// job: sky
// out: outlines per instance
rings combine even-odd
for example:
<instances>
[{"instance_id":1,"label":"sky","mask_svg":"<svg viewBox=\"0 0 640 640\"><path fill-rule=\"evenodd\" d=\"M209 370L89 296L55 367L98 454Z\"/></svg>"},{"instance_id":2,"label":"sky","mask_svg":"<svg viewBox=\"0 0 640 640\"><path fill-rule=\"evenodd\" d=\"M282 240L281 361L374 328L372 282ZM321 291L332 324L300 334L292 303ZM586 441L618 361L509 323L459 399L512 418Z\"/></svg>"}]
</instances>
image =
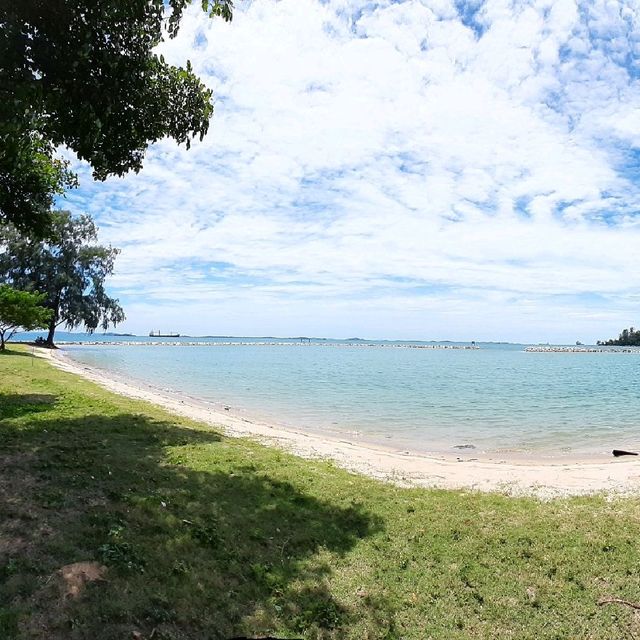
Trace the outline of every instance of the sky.
<instances>
[{"instance_id":1,"label":"sky","mask_svg":"<svg viewBox=\"0 0 640 640\"><path fill-rule=\"evenodd\" d=\"M188 334L307 336L548 342L589 342L617 335L623 327L640 323L640 9L636 1L398 0L259 0L237 2L233 23L208 19L195 5L186 14L179 37L161 45L161 52L170 63L184 65L187 59L214 93L215 111L208 135L188 150L168 140L150 147L141 173L94 183L86 165L75 163L82 185L59 204L77 213L89 212L99 224L101 241L122 249L108 289L122 302L128 319L117 330L146 334L151 328Z\"/></svg>"}]
</instances>

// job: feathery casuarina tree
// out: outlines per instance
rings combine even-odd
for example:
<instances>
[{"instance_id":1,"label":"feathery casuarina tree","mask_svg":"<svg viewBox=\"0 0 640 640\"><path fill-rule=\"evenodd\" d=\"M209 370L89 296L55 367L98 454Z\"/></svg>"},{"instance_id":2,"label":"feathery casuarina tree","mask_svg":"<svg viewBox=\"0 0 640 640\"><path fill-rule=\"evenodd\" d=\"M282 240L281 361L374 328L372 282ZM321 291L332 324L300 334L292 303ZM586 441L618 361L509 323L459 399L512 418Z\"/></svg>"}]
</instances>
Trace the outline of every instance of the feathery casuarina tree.
<instances>
[{"instance_id":1,"label":"feathery casuarina tree","mask_svg":"<svg viewBox=\"0 0 640 640\"><path fill-rule=\"evenodd\" d=\"M19 289L45 293L44 306L52 311L48 326L47 343L53 347L56 328L63 324L70 328L82 326L90 333L100 326L104 329L123 321L125 316L119 302L107 295L104 285L105 278L113 272L114 262L119 250L110 246L106 247L97 244L97 229L91 218L85 215L76 217L65 211L52 212L51 221L51 230L46 240L38 240L23 234L13 227L7 226L0 228L0 281Z\"/></svg>"}]
</instances>

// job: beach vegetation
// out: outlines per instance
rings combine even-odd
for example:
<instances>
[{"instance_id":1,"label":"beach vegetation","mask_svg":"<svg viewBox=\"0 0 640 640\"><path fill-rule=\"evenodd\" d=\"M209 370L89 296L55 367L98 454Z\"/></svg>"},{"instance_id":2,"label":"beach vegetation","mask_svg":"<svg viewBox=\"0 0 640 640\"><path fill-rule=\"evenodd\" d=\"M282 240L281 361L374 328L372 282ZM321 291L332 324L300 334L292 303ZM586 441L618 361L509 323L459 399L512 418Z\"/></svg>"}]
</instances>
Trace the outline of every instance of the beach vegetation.
<instances>
[{"instance_id":1,"label":"beach vegetation","mask_svg":"<svg viewBox=\"0 0 640 640\"><path fill-rule=\"evenodd\" d=\"M619 335L617 339L611 339L604 341L598 341L597 344L604 346L640 346L640 330L637 330L632 327L628 329L625 328Z\"/></svg>"},{"instance_id":2,"label":"beach vegetation","mask_svg":"<svg viewBox=\"0 0 640 640\"><path fill-rule=\"evenodd\" d=\"M100 640L130 638L171 640L267 636L313 640L415 640L580 638L615 640L640 636L640 624L631 605L640 601L640 504L636 497L598 496L545 500L475 492L407 488L348 473L327 462L304 460L246 439L236 439L146 403L111 394L95 384L58 370L18 345L0 355L0 637L7 640L89 638Z\"/></svg>"},{"instance_id":3,"label":"beach vegetation","mask_svg":"<svg viewBox=\"0 0 640 640\"><path fill-rule=\"evenodd\" d=\"M0 284L0 351L4 351L6 342L10 340L18 329L22 329L28 331L42 328L48 325L52 312L42 306L45 298L44 294L33 293L25 291L20 291L6 285Z\"/></svg>"},{"instance_id":4,"label":"beach vegetation","mask_svg":"<svg viewBox=\"0 0 640 640\"><path fill-rule=\"evenodd\" d=\"M83 326L89 333L99 327L105 329L124 320L124 313L118 301L107 294L105 287L105 278L113 272L115 259L120 250L109 246L97 245L97 227L88 215L75 216L65 211L52 212L50 232L45 240L39 240L24 234L9 224L0 229L0 281L25 291L37 291L43 294L45 307L50 310L46 343L53 347L56 328L62 324L70 328Z\"/></svg>"},{"instance_id":5,"label":"beach vegetation","mask_svg":"<svg viewBox=\"0 0 640 640\"><path fill-rule=\"evenodd\" d=\"M58 146L66 146L92 167L94 178L101 180L133 170L140 171L148 144L167 137L189 146L191 138L206 135L213 111L212 94L194 73L188 61L183 67L168 64L156 48L162 41L176 36L184 12L192 0L104 0L100 2L84 0L22 0L0 3L0 189L0 223L11 223L20 229L43 236L50 224L50 213L55 197L77 183L68 161L54 155ZM232 0L200 0L201 8L211 16L229 21L232 17Z\"/></svg>"}]
</instances>

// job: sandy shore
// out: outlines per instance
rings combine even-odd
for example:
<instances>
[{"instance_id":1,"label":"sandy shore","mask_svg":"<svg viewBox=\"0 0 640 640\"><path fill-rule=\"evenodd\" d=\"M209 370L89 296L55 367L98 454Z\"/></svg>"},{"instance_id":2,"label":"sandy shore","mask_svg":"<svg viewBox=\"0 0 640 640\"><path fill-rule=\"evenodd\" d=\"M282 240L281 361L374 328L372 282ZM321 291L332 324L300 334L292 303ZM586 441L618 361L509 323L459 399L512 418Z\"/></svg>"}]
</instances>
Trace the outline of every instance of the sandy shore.
<instances>
[{"instance_id":1,"label":"sandy shore","mask_svg":"<svg viewBox=\"0 0 640 640\"><path fill-rule=\"evenodd\" d=\"M535 495L542 498L599 493L640 493L640 458L605 458L578 460L515 460L497 456L482 458L475 454L460 453L456 456L424 455L384 448L358 442L288 429L245 418L193 398L164 391L147 385L118 378L113 374L75 362L59 351L36 349L37 354L48 359L59 369L82 376L112 391L131 398L145 400L160 406L175 414L193 419L219 428L231 437L250 437L263 443L281 448L302 457L329 459L347 470L407 486L492 491L515 495Z\"/></svg>"}]
</instances>

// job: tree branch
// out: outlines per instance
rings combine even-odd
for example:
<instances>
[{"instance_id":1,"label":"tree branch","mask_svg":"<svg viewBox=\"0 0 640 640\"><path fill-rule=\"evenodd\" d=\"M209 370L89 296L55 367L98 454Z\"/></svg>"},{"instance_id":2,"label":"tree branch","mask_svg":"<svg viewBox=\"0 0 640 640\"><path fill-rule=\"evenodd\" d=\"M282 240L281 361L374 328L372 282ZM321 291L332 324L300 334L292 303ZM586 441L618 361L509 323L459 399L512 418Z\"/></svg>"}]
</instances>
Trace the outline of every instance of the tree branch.
<instances>
[{"instance_id":1,"label":"tree branch","mask_svg":"<svg viewBox=\"0 0 640 640\"><path fill-rule=\"evenodd\" d=\"M598 600L597 603L600 606L608 604L620 604L640 611L640 603L636 603L626 600L618 598L610 597L603 597Z\"/></svg>"}]
</instances>

